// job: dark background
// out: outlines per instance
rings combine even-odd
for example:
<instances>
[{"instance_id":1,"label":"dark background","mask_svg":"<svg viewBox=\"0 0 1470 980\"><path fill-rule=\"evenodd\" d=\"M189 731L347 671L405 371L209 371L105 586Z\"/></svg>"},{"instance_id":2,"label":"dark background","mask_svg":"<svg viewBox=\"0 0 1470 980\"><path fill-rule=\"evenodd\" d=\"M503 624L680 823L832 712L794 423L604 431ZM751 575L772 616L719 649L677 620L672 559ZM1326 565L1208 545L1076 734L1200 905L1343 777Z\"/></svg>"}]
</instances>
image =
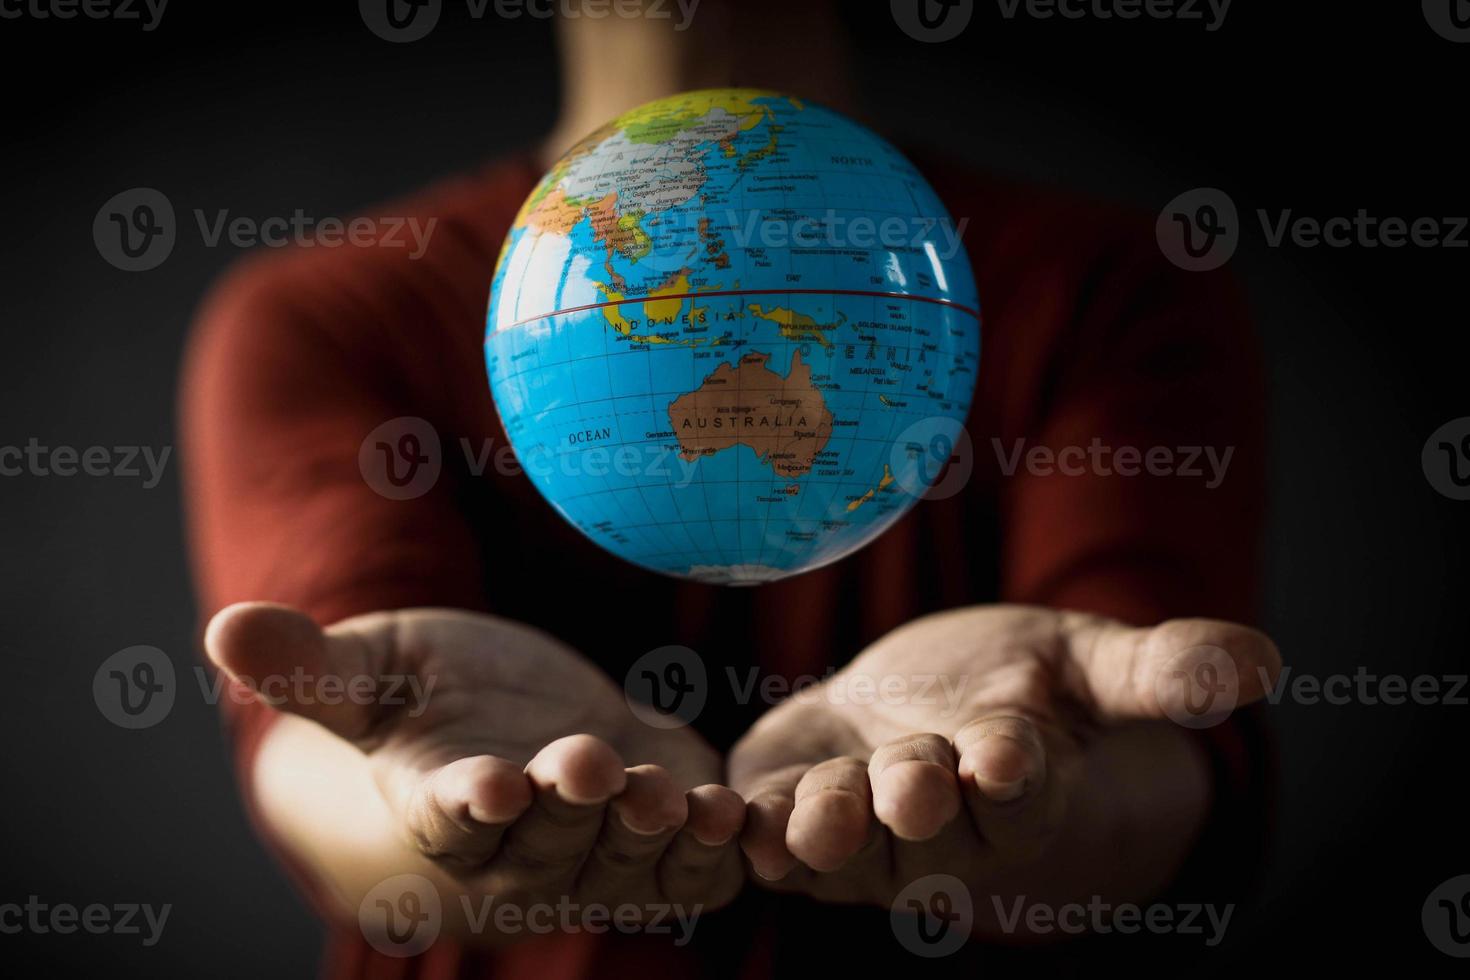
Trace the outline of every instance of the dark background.
<instances>
[{"instance_id":1,"label":"dark background","mask_svg":"<svg viewBox=\"0 0 1470 980\"><path fill-rule=\"evenodd\" d=\"M0 257L5 342L0 445L172 445L179 348L201 291L240 254L228 244L209 249L187 225L169 261L149 273L121 273L98 256L90 226L101 203L127 187L158 187L184 216L195 207L244 215L345 215L535 139L550 125L557 91L549 23L471 19L453 2L432 36L393 46L367 32L352 2L236 5L175 0L153 33L122 21L0 20L0 99L4 99ZM239 806L215 711L198 696L192 673L197 625L183 547L174 461L156 490L122 478L0 477L0 653L11 670L0 713L0 901L173 903L161 944L145 950L134 936L0 936L0 964L24 952L63 968L169 976L213 972L311 976L318 956L319 928L250 831ZM1242 212L1415 217L1467 215L1463 104L1470 49L1434 34L1417 4L1292 4L1239 1L1213 34L1197 22L1006 20L987 2L959 40L922 45L897 30L884 3L848 4L871 123L898 141L1157 211L1176 194L1200 185L1226 189ZM1420 449L1438 425L1470 413L1464 370L1470 346L1463 301L1470 249L1268 248L1253 218L1232 267L1246 284L1263 335L1272 387L1273 492L1262 619L1298 673L1465 673L1470 505L1438 495L1421 470ZM1461 967L1426 942L1419 909L1433 887L1470 869L1462 804L1469 707L1281 705L1276 711L1284 769L1279 838L1259 909L1238 912L1225 945L1189 968L1208 977L1246 969L1389 965L1441 975ZM138 643L162 647L183 671L180 697L167 721L145 731L121 731L99 713L90 694L94 670L109 653Z\"/></svg>"}]
</instances>

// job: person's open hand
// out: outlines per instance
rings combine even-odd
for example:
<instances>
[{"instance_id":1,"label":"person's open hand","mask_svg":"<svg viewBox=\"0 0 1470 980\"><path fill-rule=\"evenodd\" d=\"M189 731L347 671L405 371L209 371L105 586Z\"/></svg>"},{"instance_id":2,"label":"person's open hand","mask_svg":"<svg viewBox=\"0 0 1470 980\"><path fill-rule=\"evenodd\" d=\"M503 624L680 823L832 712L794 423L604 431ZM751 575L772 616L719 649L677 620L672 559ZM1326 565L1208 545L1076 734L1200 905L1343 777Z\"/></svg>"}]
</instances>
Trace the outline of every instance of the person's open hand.
<instances>
[{"instance_id":1,"label":"person's open hand","mask_svg":"<svg viewBox=\"0 0 1470 980\"><path fill-rule=\"evenodd\" d=\"M721 785L722 765L716 753L690 730L653 728L636 719L619 688L580 655L540 631L488 616L445 610L406 610L355 617L323 630L303 614L279 605L252 603L229 607L214 618L205 637L208 654L226 673L263 692L278 709L311 720L360 750L409 852L424 855L469 893L492 895L503 904L570 902L607 905L724 904L740 889L744 875L735 841L745 813L742 801ZM335 698L313 696L319 686L282 685L281 696L263 679L293 676L334 679Z\"/></svg>"},{"instance_id":2,"label":"person's open hand","mask_svg":"<svg viewBox=\"0 0 1470 980\"><path fill-rule=\"evenodd\" d=\"M886 635L826 682L770 710L733 749L729 764L731 784L749 803L742 844L754 870L770 887L806 893L823 900L887 904L910 883L928 874L954 874L972 888L996 888L1001 880L1035 892L1068 886L1062 879L1103 850L1127 843L1107 828L1137 826L1144 861L1169 861L1170 844L1149 837L1149 821L1167 821L1193 779L1202 800L1207 790L1183 728L1156 720L1178 715L1190 693L1176 680L1179 671L1234 669L1240 704L1262 696L1262 675L1274 679L1281 663L1271 640L1249 628L1211 620L1176 620L1143 630L1093 616L1028 607L998 606L965 609L919 619ZM1053 849L1071 803L1077 821L1097 826L1097 838L1060 855ZM1108 770L1089 788L1084 762ZM1030 867L1042 873L1018 879L1013 871ZM1136 807L1134 815L1110 816L1119 807Z\"/></svg>"}]
</instances>

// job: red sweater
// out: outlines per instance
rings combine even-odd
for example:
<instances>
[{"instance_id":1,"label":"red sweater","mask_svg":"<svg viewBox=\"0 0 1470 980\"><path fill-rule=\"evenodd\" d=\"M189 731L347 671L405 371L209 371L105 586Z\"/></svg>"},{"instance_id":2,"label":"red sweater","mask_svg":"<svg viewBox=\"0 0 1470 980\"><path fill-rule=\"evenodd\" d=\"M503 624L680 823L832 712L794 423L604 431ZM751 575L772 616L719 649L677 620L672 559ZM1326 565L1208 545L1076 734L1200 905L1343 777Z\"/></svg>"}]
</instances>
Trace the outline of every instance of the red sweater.
<instances>
[{"instance_id":1,"label":"red sweater","mask_svg":"<svg viewBox=\"0 0 1470 980\"><path fill-rule=\"evenodd\" d=\"M487 385L481 347L489 277L508 226L539 175L528 160L516 157L379 210L382 215L439 219L423 257L409 261L406 250L354 246L298 248L253 256L219 284L203 307L188 352L181 409L192 554L204 614L247 598L290 602L325 622L376 609L428 605L487 610L541 627L595 658L616 678L639 654L674 641L691 647L713 662L796 677L840 664L885 632L927 611L1000 600L1094 611L1141 624L1180 614L1251 620L1263 499L1262 377L1240 297L1224 274L1177 271L1158 253L1151 219L919 161L965 232L985 317L978 388L970 419L975 471L963 493L919 505L868 548L834 565L774 585L739 590L665 579L605 554L560 518L523 476L475 475L470 460L507 443ZM328 961L331 975L488 975L560 980L617 972L625 957L640 970L710 975L762 969L782 939L759 920L781 918L773 897L756 895L711 919L705 942L676 950L650 937L576 935L541 939L492 956L442 943L411 962L374 954L349 923L336 927ZM1005 472L1015 448L1093 446L1109 449L1166 447L1180 464L1191 447L1235 448L1223 483L1209 488L1209 474L1166 476ZM410 502L374 493L359 471L358 448L375 426L399 416L422 416L441 434L444 470L431 492ZM1265 765L1242 740L1253 730L1248 716L1205 733L1218 764L1216 812L1247 802ZM697 728L724 749L751 723L754 709L706 710ZM243 774L273 714L253 706L232 718ZM858 910L804 912L806 930L855 921ZM1240 864L1233 856L1203 854L1200 866Z\"/></svg>"}]
</instances>

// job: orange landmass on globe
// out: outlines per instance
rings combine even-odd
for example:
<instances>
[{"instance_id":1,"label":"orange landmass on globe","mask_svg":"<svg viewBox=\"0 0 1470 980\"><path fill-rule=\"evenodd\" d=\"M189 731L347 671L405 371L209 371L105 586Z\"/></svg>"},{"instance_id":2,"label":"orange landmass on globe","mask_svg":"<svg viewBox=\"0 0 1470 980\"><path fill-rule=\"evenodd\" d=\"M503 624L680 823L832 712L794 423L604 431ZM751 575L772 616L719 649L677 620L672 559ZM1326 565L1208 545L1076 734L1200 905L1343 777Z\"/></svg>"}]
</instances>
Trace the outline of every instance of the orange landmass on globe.
<instances>
[{"instance_id":1,"label":"orange landmass on globe","mask_svg":"<svg viewBox=\"0 0 1470 980\"><path fill-rule=\"evenodd\" d=\"M877 492L887 490L894 480L890 467L885 463L884 468L884 474L875 488L869 489L861 496L848 503L847 508L849 512L855 511L864 504L873 499Z\"/></svg>"},{"instance_id":2,"label":"orange landmass on globe","mask_svg":"<svg viewBox=\"0 0 1470 980\"><path fill-rule=\"evenodd\" d=\"M561 235L569 235L572 229L583 217L584 202L568 199L560 187L541 197L533 206L528 200L528 209L517 220L542 232Z\"/></svg>"},{"instance_id":3,"label":"orange landmass on globe","mask_svg":"<svg viewBox=\"0 0 1470 980\"><path fill-rule=\"evenodd\" d=\"M636 259L646 245L646 239L638 225L639 215L623 215L618 212L616 193L609 193L604 198L589 203L586 208L591 221L595 240L605 245L609 262L614 251L628 258Z\"/></svg>"},{"instance_id":4,"label":"orange landmass on globe","mask_svg":"<svg viewBox=\"0 0 1470 980\"><path fill-rule=\"evenodd\" d=\"M793 354L790 371L785 378L769 369L770 354L753 351L744 355L736 366L721 364L696 390L685 393L670 404L669 416L684 459L691 461L744 443L781 476L793 479L809 472L831 436L833 419L818 389L812 385L810 366L803 362L799 350Z\"/></svg>"}]
</instances>

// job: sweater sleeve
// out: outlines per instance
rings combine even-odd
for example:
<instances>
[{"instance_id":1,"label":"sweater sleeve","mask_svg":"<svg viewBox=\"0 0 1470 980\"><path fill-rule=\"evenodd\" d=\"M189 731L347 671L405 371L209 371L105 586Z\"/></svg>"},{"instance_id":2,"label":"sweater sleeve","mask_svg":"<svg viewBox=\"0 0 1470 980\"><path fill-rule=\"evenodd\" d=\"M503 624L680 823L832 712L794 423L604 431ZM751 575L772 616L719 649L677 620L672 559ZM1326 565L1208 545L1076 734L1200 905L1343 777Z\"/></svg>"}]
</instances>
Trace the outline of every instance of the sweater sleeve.
<instances>
[{"instance_id":1,"label":"sweater sleeve","mask_svg":"<svg viewBox=\"0 0 1470 980\"><path fill-rule=\"evenodd\" d=\"M180 405L189 544L203 618L238 600L270 600L294 605L324 624L372 610L428 605L475 609L483 607L481 556L464 509L455 504L461 476L433 443L447 410L426 385L406 385L394 337L410 311L383 308L380 272L372 258L317 257L287 253L249 260L215 287L198 314L185 359ZM421 496L399 494L374 467L379 447L363 444L378 429L391 454L400 452L397 429L409 424L427 436L409 447L443 471ZM244 795L254 811L249 774L261 739L278 714L254 702L242 707L225 698ZM435 363L436 332L424 329L416 334L415 364Z\"/></svg>"}]
</instances>

